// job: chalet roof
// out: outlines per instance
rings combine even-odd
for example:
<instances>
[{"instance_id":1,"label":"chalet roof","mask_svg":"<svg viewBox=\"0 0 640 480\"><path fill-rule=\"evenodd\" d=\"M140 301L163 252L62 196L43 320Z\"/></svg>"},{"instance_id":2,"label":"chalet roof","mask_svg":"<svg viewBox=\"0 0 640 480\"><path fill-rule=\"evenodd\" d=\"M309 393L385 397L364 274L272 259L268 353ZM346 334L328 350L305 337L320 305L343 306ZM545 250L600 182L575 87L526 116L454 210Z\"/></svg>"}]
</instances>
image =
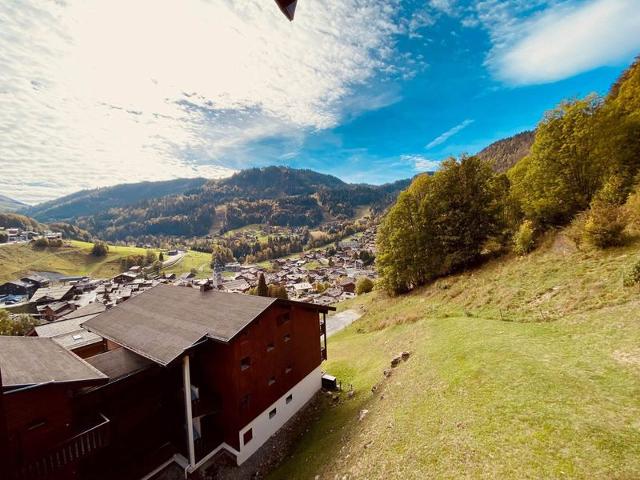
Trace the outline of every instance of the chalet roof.
<instances>
[{"instance_id":1,"label":"chalet roof","mask_svg":"<svg viewBox=\"0 0 640 480\"><path fill-rule=\"evenodd\" d=\"M199 289L187 288L165 285L158 285L107 311L84 323L84 327L97 334L113 341L161 365L167 365L180 356L186 350L202 339L209 338L224 342L228 342L275 302L287 304L294 303L272 298L209 290L204 292ZM320 309L327 308L315 305L305 304L310 308Z\"/></svg>"},{"instance_id":2,"label":"chalet roof","mask_svg":"<svg viewBox=\"0 0 640 480\"><path fill-rule=\"evenodd\" d=\"M31 302L46 301L57 301L61 300L66 296L75 288L73 285L58 285L58 286L38 288L31 299Z\"/></svg>"},{"instance_id":3,"label":"chalet roof","mask_svg":"<svg viewBox=\"0 0 640 480\"><path fill-rule=\"evenodd\" d=\"M64 317L60 320L35 327L35 331L39 337L51 338L62 346L68 349L72 349L100 342L102 338L94 333L88 331L81 327L81 323L91 318L95 317L98 313L78 317L68 318L78 311Z\"/></svg>"},{"instance_id":4,"label":"chalet roof","mask_svg":"<svg viewBox=\"0 0 640 480\"><path fill-rule=\"evenodd\" d=\"M49 338L0 336L0 365L4 387L20 387L48 383L88 382L101 383L106 380L106 376L84 361Z\"/></svg>"},{"instance_id":5,"label":"chalet roof","mask_svg":"<svg viewBox=\"0 0 640 480\"><path fill-rule=\"evenodd\" d=\"M152 361L125 348L119 348L88 358L86 361L103 373L111 380L115 380L147 368L155 363Z\"/></svg>"},{"instance_id":6,"label":"chalet roof","mask_svg":"<svg viewBox=\"0 0 640 480\"><path fill-rule=\"evenodd\" d=\"M73 312L62 317L61 320L67 320L80 318L84 321L88 320L90 316L95 316L100 313L104 312L106 310L106 306L99 302L94 302L79 308Z\"/></svg>"}]
</instances>

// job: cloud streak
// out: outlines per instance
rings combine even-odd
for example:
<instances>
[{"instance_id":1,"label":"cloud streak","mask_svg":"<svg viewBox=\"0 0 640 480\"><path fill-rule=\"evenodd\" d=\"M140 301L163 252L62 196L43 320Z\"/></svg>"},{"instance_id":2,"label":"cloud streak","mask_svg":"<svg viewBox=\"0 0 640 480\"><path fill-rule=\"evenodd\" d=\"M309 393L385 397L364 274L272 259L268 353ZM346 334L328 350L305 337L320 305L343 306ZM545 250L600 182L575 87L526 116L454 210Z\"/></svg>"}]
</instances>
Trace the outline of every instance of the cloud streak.
<instances>
[{"instance_id":1,"label":"cloud streak","mask_svg":"<svg viewBox=\"0 0 640 480\"><path fill-rule=\"evenodd\" d=\"M375 103L359 100L359 92L378 75L403 75L402 67L396 64L394 36L400 33L394 18L398 0L382 3L377 0L308 0L299 5L295 23L286 22L273 3L259 0L209 2L194 0L170 2L113 0L109 2L72 0L65 2L1 2L0 7L0 131L0 192L30 202L41 201L77 190L127 181L162 179L198 175L218 177L257 162L255 145L276 138L290 151L302 143L307 133L334 127L345 117L395 101L381 94Z\"/></svg>"},{"instance_id":2,"label":"cloud streak","mask_svg":"<svg viewBox=\"0 0 640 480\"><path fill-rule=\"evenodd\" d=\"M474 122L475 121L471 119L467 119L448 130L432 140L425 147L426 149L430 149L442 144L446 142L450 138L458 133Z\"/></svg>"}]
</instances>

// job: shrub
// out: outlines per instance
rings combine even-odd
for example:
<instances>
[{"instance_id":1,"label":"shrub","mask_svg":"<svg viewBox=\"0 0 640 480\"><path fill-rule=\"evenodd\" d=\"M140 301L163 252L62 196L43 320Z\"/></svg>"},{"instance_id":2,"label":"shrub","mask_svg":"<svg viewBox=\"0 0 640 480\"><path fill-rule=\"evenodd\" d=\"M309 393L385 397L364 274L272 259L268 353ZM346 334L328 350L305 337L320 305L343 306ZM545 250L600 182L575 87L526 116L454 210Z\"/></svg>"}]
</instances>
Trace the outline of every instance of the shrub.
<instances>
[{"instance_id":1,"label":"shrub","mask_svg":"<svg viewBox=\"0 0 640 480\"><path fill-rule=\"evenodd\" d=\"M38 249L40 250L45 249L49 246L49 242L47 238L45 237L41 237L32 241L32 246L34 249Z\"/></svg>"},{"instance_id":2,"label":"shrub","mask_svg":"<svg viewBox=\"0 0 640 480\"><path fill-rule=\"evenodd\" d=\"M640 284L640 260L637 260L628 272L624 275L623 282L624 287L631 287Z\"/></svg>"},{"instance_id":3,"label":"shrub","mask_svg":"<svg viewBox=\"0 0 640 480\"><path fill-rule=\"evenodd\" d=\"M0 243L6 243L8 240L8 234L4 232L0 232Z\"/></svg>"},{"instance_id":4,"label":"shrub","mask_svg":"<svg viewBox=\"0 0 640 480\"><path fill-rule=\"evenodd\" d=\"M37 326L38 324L37 320L29 315L23 314L11 317L6 310L0 310L0 335L15 336L21 336L25 335L31 331L33 327Z\"/></svg>"},{"instance_id":5,"label":"shrub","mask_svg":"<svg viewBox=\"0 0 640 480\"><path fill-rule=\"evenodd\" d=\"M622 206L602 201L594 201L590 210L587 215L586 221L584 227L583 237L586 242L598 248L605 248L622 245L625 240L624 231L627 225L627 216Z\"/></svg>"},{"instance_id":6,"label":"shrub","mask_svg":"<svg viewBox=\"0 0 640 480\"><path fill-rule=\"evenodd\" d=\"M519 227L513 237L514 251L518 255L525 255L533 250L535 243L534 239L535 231L533 224L530 220L525 220Z\"/></svg>"},{"instance_id":7,"label":"shrub","mask_svg":"<svg viewBox=\"0 0 640 480\"><path fill-rule=\"evenodd\" d=\"M356 288L356 293L359 295L371 292L373 290L374 284L372 280L367 277L362 277L357 281Z\"/></svg>"},{"instance_id":8,"label":"shrub","mask_svg":"<svg viewBox=\"0 0 640 480\"><path fill-rule=\"evenodd\" d=\"M107 255L109 250L108 244L104 242L100 241L96 241L93 246L91 252L92 255L96 257L103 257Z\"/></svg>"}]
</instances>

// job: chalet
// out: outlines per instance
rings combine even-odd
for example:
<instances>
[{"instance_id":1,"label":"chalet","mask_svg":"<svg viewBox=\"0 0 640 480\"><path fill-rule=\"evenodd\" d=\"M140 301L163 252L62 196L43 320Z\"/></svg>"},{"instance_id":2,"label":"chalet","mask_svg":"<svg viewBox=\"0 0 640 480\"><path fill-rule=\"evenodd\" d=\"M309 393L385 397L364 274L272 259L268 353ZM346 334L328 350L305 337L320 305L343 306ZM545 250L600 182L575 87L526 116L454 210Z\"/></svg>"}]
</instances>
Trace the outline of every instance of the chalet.
<instances>
[{"instance_id":1,"label":"chalet","mask_svg":"<svg viewBox=\"0 0 640 480\"><path fill-rule=\"evenodd\" d=\"M75 286L71 285L59 285L51 287L39 288L34 294L30 301L37 304L65 301L73 299L76 291Z\"/></svg>"},{"instance_id":2,"label":"chalet","mask_svg":"<svg viewBox=\"0 0 640 480\"><path fill-rule=\"evenodd\" d=\"M53 302L37 306L37 310L40 315L44 319L48 321L54 321L62 317L71 313L76 310L76 306L73 304L66 301L61 301L57 302Z\"/></svg>"},{"instance_id":3,"label":"chalet","mask_svg":"<svg viewBox=\"0 0 640 480\"><path fill-rule=\"evenodd\" d=\"M243 293L248 291L252 287L244 278L239 280L234 280L226 282L222 284L223 289L228 292L232 292Z\"/></svg>"},{"instance_id":4,"label":"chalet","mask_svg":"<svg viewBox=\"0 0 640 480\"><path fill-rule=\"evenodd\" d=\"M35 288L34 291L40 288L46 287L50 286L50 282L48 278L42 276L37 274L31 274L27 276L22 278L21 277L21 281L32 284Z\"/></svg>"},{"instance_id":5,"label":"chalet","mask_svg":"<svg viewBox=\"0 0 640 480\"><path fill-rule=\"evenodd\" d=\"M74 468L79 461L95 452L105 444L108 424L108 419L98 414L94 417L81 418L74 415L74 404L78 394L85 387L107 383L108 377L49 338L29 337L0 337L0 444L2 448L2 478L21 479L43 478L61 480L74 477Z\"/></svg>"},{"instance_id":6,"label":"chalet","mask_svg":"<svg viewBox=\"0 0 640 480\"><path fill-rule=\"evenodd\" d=\"M138 274L128 271L130 272L124 272L115 276L112 280L114 283L121 284L127 284L133 282L137 277L138 279Z\"/></svg>"},{"instance_id":7,"label":"chalet","mask_svg":"<svg viewBox=\"0 0 640 480\"><path fill-rule=\"evenodd\" d=\"M339 281L339 285L342 289L345 292L354 293L355 291L356 285L355 281L351 278L347 277L347 278L342 279Z\"/></svg>"},{"instance_id":8,"label":"chalet","mask_svg":"<svg viewBox=\"0 0 640 480\"><path fill-rule=\"evenodd\" d=\"M242 464L321 388L321 361L326 358L326 335L324 315L332 308L279 299L220 292L204 287L200 289L158 285L126 302L83 322L84 329L105 339L108 350L82 360L49 338L0 337L0 363L5 381L3 392L4 415L0 414L0 445L6 445L14 475L7 478L89 479L93 480L136 479L174 461L190 474L224 450ZM8 424L2 439L3 418Z\"/></svg>"},{"instance_id":9,"label":"chalet","mask_svg":"<svg viewBox=\"0 0 640 480\"><path fill-rule=\"evenodd\" d=\"M29 297L35 292L36 288L31 284L25 282L21 280L14 280L0 285L0 296L9 295L24 296Z\"/></svg>"}]
</instances>

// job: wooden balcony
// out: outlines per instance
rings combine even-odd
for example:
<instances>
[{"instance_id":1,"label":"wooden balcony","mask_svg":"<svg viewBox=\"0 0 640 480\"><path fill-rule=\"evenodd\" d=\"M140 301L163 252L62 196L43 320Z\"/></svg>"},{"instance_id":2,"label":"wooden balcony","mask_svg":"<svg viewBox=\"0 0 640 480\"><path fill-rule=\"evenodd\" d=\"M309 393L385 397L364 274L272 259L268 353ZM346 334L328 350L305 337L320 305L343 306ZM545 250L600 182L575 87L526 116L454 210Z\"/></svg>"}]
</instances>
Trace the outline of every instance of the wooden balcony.
<instances>
[{"instance_id":1,"label":"wooden balcony","mask_svg":"<svg viewBox=\"0 0 640 480\"><path fill-rule=\"evenodd\" d=\"M88 428L55 446L41 457L30 462L18 466L13 476L17 480L24 480L43 479L53 475L57 471L62 469L80 460L109 445L110 437L110 420L103 415L100 415L99 423Z\"/></svg>"}]
</instances>

